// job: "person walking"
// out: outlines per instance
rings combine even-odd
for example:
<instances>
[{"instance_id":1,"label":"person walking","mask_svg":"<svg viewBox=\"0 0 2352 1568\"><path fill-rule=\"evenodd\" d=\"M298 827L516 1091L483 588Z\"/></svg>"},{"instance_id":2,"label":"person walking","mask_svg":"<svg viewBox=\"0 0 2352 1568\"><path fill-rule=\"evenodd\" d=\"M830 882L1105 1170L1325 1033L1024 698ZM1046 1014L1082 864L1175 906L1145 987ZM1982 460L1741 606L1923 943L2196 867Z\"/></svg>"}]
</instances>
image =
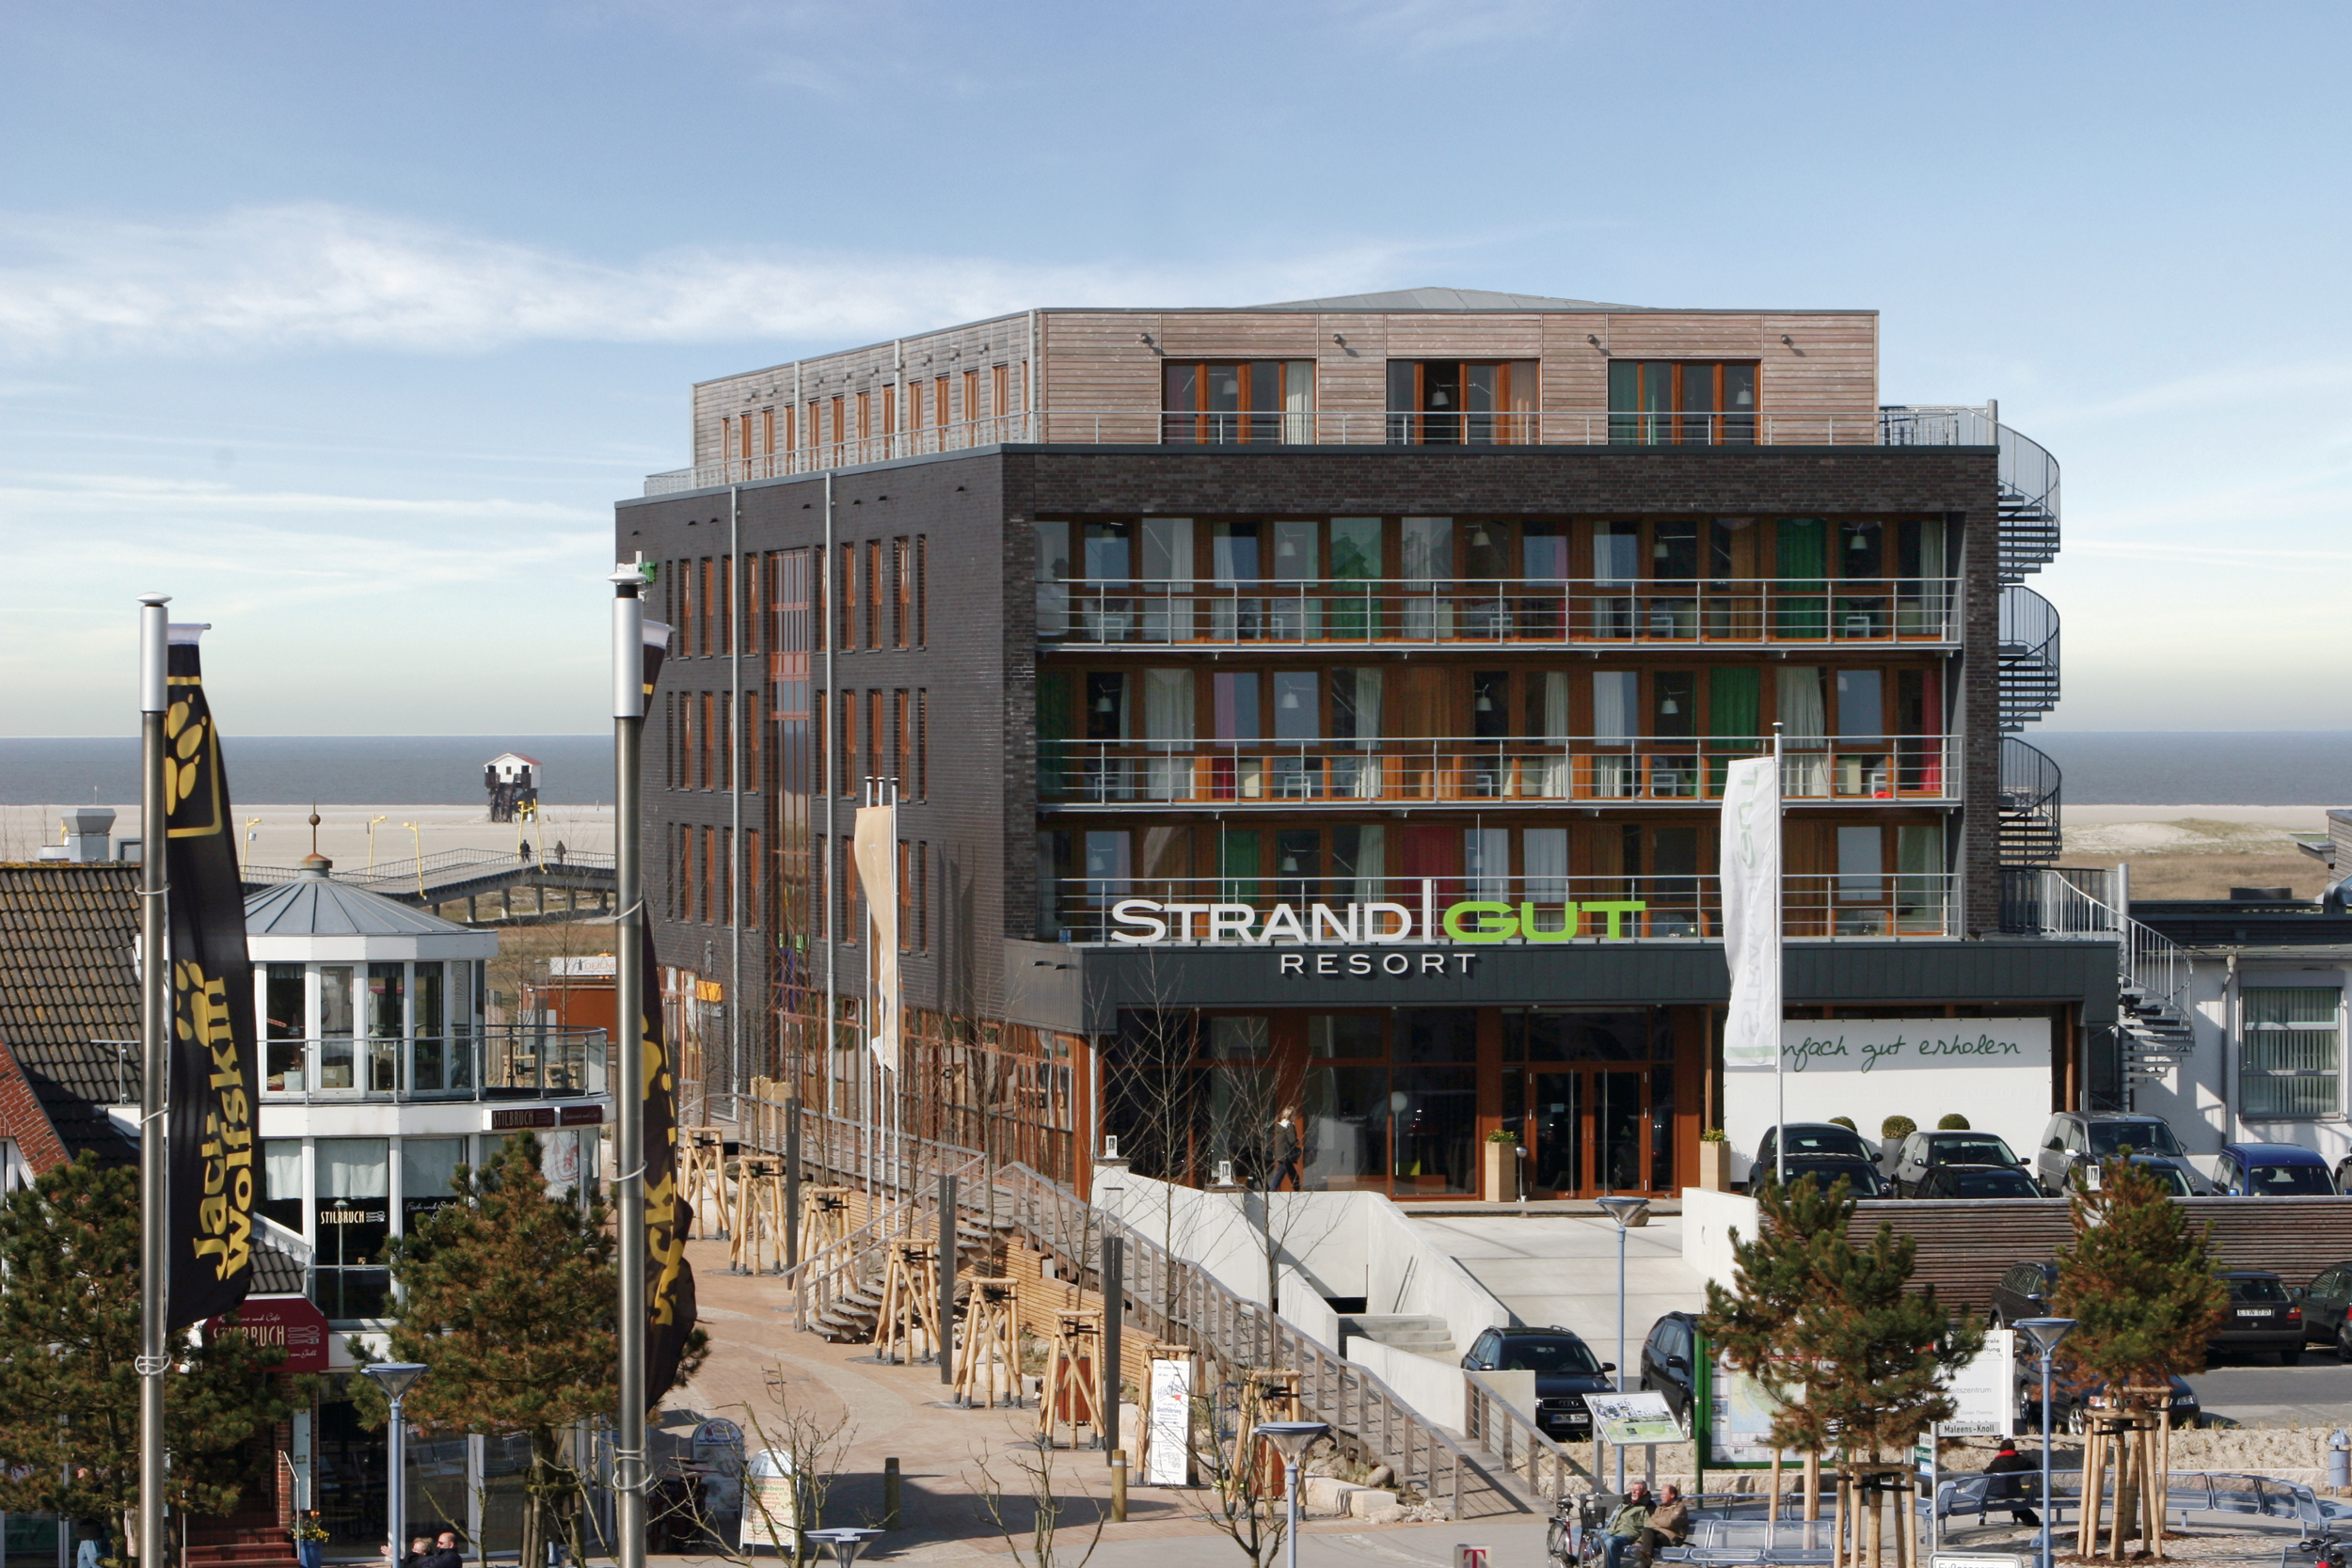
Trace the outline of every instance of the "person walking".
<instances>
[{"instance_id":1,"label":"person walking","mask_svg":"<svg viewBox=\"0 0 2352 1568\"><path fill-rule=\"evenodd\" d=\"M1620 1568L1624 1551L1649 1525L1651 1513L1650 1500L1645 1482L1637 1480L1630 1483L1623 1502L1611 1517L1604 1528L1604 1550L1607 1568Z\"/></svg>"},{"instance_id":2,"label":"person walking","mask_svg":"<svg viewBox=\"0 0 2352 1568\"><path fill-rule=\"evenodd\" d=\"M1293 1192L1301 1191L1301 1165L1303 1155L1303 1138L1298 1120L1298 1109L1295 1106L1285 1106L1272 1132L1277 1171L1269 1191L1280 1191L1285 1179L1289 1181Z\"/></svg>"},{"instance_id":3,"label":"person walking","mask_svg":"<svg viewBox=\"0 0 2352 1568\"><path fill-rule=\"evenodd\" d=\"M2026 1504L2029 1495L2022 1475L2039 1473L2039 1463L2020 1453L2013 1439L2002 1439L1994 1457L1985 1466L1985 1474L1992 1479L1987 1483L1986 1499L1988 1506L2008 1502L2014 1522L2031 1528L2039 1528L2039 1513Z\"/></svg>"}]
</instances>

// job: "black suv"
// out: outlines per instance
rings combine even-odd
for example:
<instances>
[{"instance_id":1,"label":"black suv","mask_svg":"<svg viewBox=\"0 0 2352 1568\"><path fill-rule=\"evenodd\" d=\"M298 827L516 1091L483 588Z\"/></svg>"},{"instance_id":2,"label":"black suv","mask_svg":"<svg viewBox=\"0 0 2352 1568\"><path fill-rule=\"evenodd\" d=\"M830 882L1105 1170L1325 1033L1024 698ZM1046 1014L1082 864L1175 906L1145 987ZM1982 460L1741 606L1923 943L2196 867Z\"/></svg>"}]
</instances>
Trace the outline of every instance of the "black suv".
<instances>
[{"instance_id":1,"label":"black suv","mask_svg":"<svg viewBox=\"0 0 2352 1568\"><path fill-rule=\"evenodd\" d=\"M1662 1393L1670 1411L1688 1427L1694 1392L1694 1353L1697 1317L1694 1313L1679 1311L1664 1314L1653 1324L1641 1352L1639 1389Z\"/></svg>"},{"instance_id":2,"label":"black suv","mask_svg":"<svg viewBox=\"0 0 2352 1568\"><path fill-rule=\"evenodd\" d=\"M1581 1337L1563 1326L1490 1328L1481 1333L1460 1364L1470 1370L1528 1370L1535 1373L1536 1420L1544 1433L1558 1442L1589 1438L1593 1433L1592 1418L1584 1395L1613 1392L1614 1364L1597 1361Z\"/></svg>"},{"instance_id":3,"label":"black suv","mask_svg":"<svg viewBox=\"0 0 2352 1568\"><path fill-rule=\"evenodd\" d=\"M1949 1164L2008 1166L2023 1170L2024 1165L2003 1139L1987 1132L1940 1130L1915 1131L1905 1137L1896 1153L1891 1177L1897 1196L1919 1196L1917 1190L1934 1169Z\"/></svg>"},{"instance_id":4,"label":"black suv","mask_svg":"<svg viewBox=\"0 0 2352 1568\"><path fill-rule=\"evenodd\" d=\"M2055 1262L2021 1262L2010 1265L2003 1274L1992 1291L1989 1326L2012 1325L2026 1319L2052 1316L2049 1298L2054 1288L2058 1271ZM2021 1349L2020 1365L2025 1356Z\"/></svg>"},{"instance_id":5,"label":"black suv","mask_svg":"<svg viewBox=\"0 0 2352 1568\"><path fill-rule=\"evenodd\" d=\"M2020 1168L2009 1165L1944 1164L1932 1165L1909 1195L1920 1199L2045 1198L2031 1175Z\"/></svg>"}]
</instances>

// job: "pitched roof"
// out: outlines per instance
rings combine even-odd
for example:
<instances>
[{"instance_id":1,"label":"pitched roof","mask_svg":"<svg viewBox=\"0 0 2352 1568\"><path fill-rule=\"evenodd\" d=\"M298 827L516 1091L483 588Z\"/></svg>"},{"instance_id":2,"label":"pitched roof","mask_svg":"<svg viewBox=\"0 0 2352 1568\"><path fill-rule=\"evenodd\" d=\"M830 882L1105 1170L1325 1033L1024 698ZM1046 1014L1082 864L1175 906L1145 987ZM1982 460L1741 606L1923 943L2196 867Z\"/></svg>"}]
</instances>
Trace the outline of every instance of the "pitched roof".
<instances>
[{"instance_id":1,"label":"pitched roof","mask_svg":"<svg viewBox=\"0 0 2352 1568\"><path fill-rule=\"evenodd\" d=\"M332 880L324 867L306 867L298 876L248 896L245 902L248 936L380 936L409 937L477 934L472 929L364 889Z\"/></svg>"},{"instance_id":2,"label":"pitched roof","mask_svg":"<svg viewBox=\"0 0 2352 1568\"><path fill-rule=\"evenodd\" d=\"M37 1169L92 1148L107 1161L133 1159L135 1148L108 1117L106 1107L139 1093L139 1053L100 1041L137 1040L140 1031L140 993L135 960L140 868L135 863L48 863L0 864L0 1075L26 1085L57 1146L44 1151L40 1128L11 1129ZM0 1095L0 1109L17 1110Z\"/></svg>"},{"instance_id":3,"label":"pitched roof","mask_svg":"<svg viewBox=\"0 0 2352 1568\"><path fill-rule=\"evenodd\" d=\"M1443 310L1456 311L1632 310L1652 309L1550 296L1436 287L1417 288L1293 301L1241 308L1259 310L1368 311L1372 312Z\"/></svg>"}]
</instances>

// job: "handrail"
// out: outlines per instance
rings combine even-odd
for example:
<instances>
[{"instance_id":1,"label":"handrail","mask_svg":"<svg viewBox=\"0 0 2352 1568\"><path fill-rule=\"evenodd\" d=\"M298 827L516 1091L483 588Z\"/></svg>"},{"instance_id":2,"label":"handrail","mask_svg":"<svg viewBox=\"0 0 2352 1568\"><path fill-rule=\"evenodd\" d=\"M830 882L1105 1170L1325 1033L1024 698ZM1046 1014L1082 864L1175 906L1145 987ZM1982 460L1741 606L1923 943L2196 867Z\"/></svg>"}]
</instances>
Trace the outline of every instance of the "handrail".
<instances>
[{"instance_id":1,"label":"handrail","mask_svg":"<svg viewBox=\"0 0 2352 1568\"><path fill-rule=\"evenodd\" d=\"M2059 617L2056 608L2035 591L2012 582L2002 589L1998 615L1999 715L2002 727L2009 731L2052 711L2060 697Z\"/></svg>"},{"instance_id":2,"label":"handrail","mask_svg":"<svg viewBox=\"0 0 2352 1568\"><path fill-rule=\"evenodd\" d=\"M1379 578L1064 578L1042 580L1038 586L1038 638L1070 647L1267 643L1333 644L1567 643L1942 644L1959 641L1959 580L1952 577L1672 578L1595 576L1587 577L1408 577Z\"/></svg>"},{"instance_id":3,"label":"handrail","mask_svg":"<svg viewBox=\"0 0 2352 1568\"><path fill-rule=\"evenodd\" d=\"M1237 807L1387 800L1486 802L1500 800L1719 800L1728 761L1770 753L1772 737L1730 736L1612 736L1343 739L1055 739L1040 741L1039 798L1069 806L1229 802ZM1789 738L1783 766L1785 793L1794 799L1942 800L1958 798L1957 736L1935 735Z\"/></svg>"},{"instance_id":4,"label":"handrail","mask_svg":"<svg viewBox=\"0 0 2352 1568\"><path fill-rule=\"evenodd\" d=\"M1531 1490L1542 1498L1556 1499L1565 1495L1571 1472L1596 1487L1600 1483L1593 1472L1542 1431L1538 1423L1497 1390L1477 1371L1465 1370L1465 1438L1497 1458L1507 1471L1525 1473ZM1548 1475L1550 1484L1548 1490L1543 1482Z\"/></svg>"},{"instance_id":5,"label":"handrail","mask_svg":"<svg viewBox=\"0 0 2352 1568\"><path fill-rule=\"evenodd\" d=\"M811 1297L815 1298L814 1316L821 1316L836 1300L855 1290L874 1272L874 1254L893 1243L936 1235L936 1228L924 1232L923 1221L936 1218L940 1199L935 1184L927 1193L920 1184L910 1196L877 1208L871 1216L855 1230L822 1248L784 1274L784 1285L792 1296L795 1326L806 1331L812 1323ZM957 1178L959 1188L985 1179L985 1161L977 1155L947 1173Z\"/></svg>"},{"instance_id":6,"label":"handrail","mask_svg":"<svg viewBox=\"0 0 2352 1568\"><path fill-rule=\"evenodd\" d=\"M646 476L643 493L650 497L1006 443L1095 445L1492 445L1919 446L1980 445L1999 448L2003 488L2024 498L2043 498L2055 512L2056 465L2042 449L1998 425L1991 407L1873 407L1766 410L1745 413L1574 409L1460 414L1383 409L1204 412L1145 407L1042 409L800 445L762 454L720 460Z\"/></svg>"},{"instance_id":7,"label":"handrail","mask_svg":"<svg viewBox=\"0 0 2352 1568\"><path fill-rule=\"evenodd\" d=\"M377 862L375 870L332 870L327 879L343 885L370 888L382 887L411 888L422 875L439 882L453 879L441 873L480 868L536 870L559 875L567 871L609 871L616 864L612 854L565 849L563 856L525 857L511 851L455 848L393 862ZM305 874L300 867L246 863L240 868L243 879L249 883L294 881Z\"/></svg>"},{"instance_id":8,"label":"handrail","mask_svg":"<svg viewBox=\"0 0 2352 1568\"><path fill-rule=\"evenodd\" d=\"M999 1166L995 1187L1009 1205L1003 1214L1036 1240L1072 1261L1082 1275L1097 1270L1101 1238L1116 1231L1125 1243L1124 1288L1139 1325L1165 1341L1187 1343L1197 1353L1232 1367L1282 1368L1298 1371L1301 1407L1390 1465L1401 1481L1460 1519L1466 1497L1483 1512L1523 1511L1526 1505L1489 1478L1454 1437L1421 1416L1370 1370L1344 1359L1263 1307L1241 1297L1192 1262L1175 1256L1114 1214L1096 1208L1024 1164Z\"/></svg>"},{"instance_id":9,"label":"handrail","mask_svg":"<svg viewBox=\"0 0 2352 1568\"><path fill-rule=\"evenodd\" d=\"M2071 868L2043 868L2027 886L2026 875L2012 870L2004 878L2004 927L2047 935L2086 935L2109 937L2117 941L2119 987L2140 994L2145 1004L2181 1025L2191 1022L2187 995L2193 959L2189 953L2157 931L2129 916L2109 901L2111 879L2106 873Z\"/></svg>"}]
</instances>

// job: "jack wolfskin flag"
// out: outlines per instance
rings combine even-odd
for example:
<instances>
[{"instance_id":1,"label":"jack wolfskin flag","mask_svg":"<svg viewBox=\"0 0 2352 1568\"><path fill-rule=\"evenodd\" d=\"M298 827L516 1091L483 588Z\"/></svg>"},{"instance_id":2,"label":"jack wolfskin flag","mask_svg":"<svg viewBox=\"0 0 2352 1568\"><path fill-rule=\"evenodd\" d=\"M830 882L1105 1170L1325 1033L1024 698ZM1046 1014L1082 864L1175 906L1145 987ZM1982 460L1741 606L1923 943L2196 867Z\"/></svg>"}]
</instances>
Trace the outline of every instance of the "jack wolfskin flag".
<instances>
[{"instance_id":1,"label":"jack wolfskin flag","mask_svg":"<svg viewBox=\"0 0 2352 1568\"><path fill-rule=\"evenodd\" d=\"M679 1367L696 1328L696 1298L692 1274L684 1253L691 1211L677 1183L675 1069L666 1049L658 967L650 920L640 922L644 973L642 1032L644 1081L635 1087L641 1098L644 1170L644 1192L648 1255L647 1402L654 1406L675 1383ZM647 708L664 658L670 627L649 620L644 625L644 676Z\"/></svg>"},{"instance_id":2,"label":"jack wolfskin flag","mask_svg":"<svg viewBox=\"0 0 2352 1568\"><path fill-rule=\"evenodd\" d=\"M252 978L230 803L217 731L202 689L198 626L171 626L167 671L169 705L165 721L166 874L167 882L170 1030L167 1119L169 1259L167 1321L172 1330L230 1312L246 1298L252 1271L259 1085Z\"/></svg>"}]
</instances>

